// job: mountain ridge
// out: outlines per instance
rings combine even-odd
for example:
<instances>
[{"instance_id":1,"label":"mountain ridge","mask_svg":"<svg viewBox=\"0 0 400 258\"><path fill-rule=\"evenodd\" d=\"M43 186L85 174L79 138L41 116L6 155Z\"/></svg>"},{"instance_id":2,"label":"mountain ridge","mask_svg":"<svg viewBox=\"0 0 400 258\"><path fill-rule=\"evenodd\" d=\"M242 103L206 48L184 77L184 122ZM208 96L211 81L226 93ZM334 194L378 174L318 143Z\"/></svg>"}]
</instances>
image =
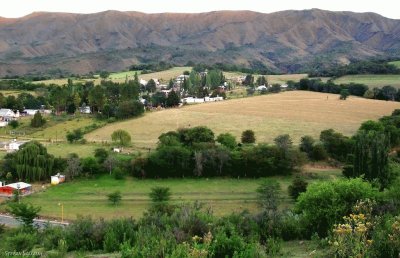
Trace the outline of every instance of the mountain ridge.
<instances>
[{"instance_id":1,"label":"mountain ridge","mask_svg":"<svg viewBox=\"0 0 400 258\"><path fill-rule=\"evenodd\" d=\"M122 12L113 10L92 14L38 12L19 18L0 18L0 76L60 72L82 74L98 70L106 70L115 71L125 69L130 65L136 63L147 63L163 61L182 65L190 61L197 63L211 63L222 62L253 67L265 67L271 70L286 72L295 72L305 67L316 65L328 65L328 63L345 63L355 59L365 59L375 57L400 57L400 20L387 18L375 13L334 12L317 9L298 11L282 11L268 14L250 11L218 11L202 13L170 13L148 14L134 11Z\"/></svg>"}]
</instances>

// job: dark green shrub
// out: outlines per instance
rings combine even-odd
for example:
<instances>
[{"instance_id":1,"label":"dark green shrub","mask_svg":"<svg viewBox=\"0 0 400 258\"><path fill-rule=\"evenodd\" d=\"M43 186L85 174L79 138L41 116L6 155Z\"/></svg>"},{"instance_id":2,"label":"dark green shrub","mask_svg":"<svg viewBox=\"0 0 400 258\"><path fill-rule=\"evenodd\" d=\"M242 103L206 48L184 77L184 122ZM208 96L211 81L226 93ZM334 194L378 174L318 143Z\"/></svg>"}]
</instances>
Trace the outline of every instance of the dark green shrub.
<instances>
[{"instance_id":1,"label":"dark green shrub","mask_svg":"<svg viewBox=\"0 0 400 258\"><path fill-rule=\"evenodd\" d=\"M121 180L125 178L125 174L123 170L121 168L117 167L112 170L112 174L116 180Z\"/></svg>"},{"instance_id":2,"label":"dark green shrub","mask_svg":"<svg viewBox=\"0 0 400 258\"><path fill-rule=\"evenodd\" d=\"M291 185L289 185L288 190L290 195L293 199L297 199L300 194L301 193L306 191L307 189L308 184L303 177L296 176L293 181Z\"/></svg>"},{"instance_id":3,"label":"dark green shrub","mask_svg":"<svg viewBox=\"0 0 400 258\"><path fill-rule=\"evenodd\" d=\"M13 120L9 122L8 125L14 129L18 127L19 126L19 122L17 120Z\"/></svg>"},{"instance_id":4,"label":"dark green shrub","mask_svg":"<svg viewBox=\"0 0 400 258\"><path fill-rule=\"evenodd\" d=\"M329 156L323 144L321 143L319 143L314 145L310 154L310 158L313 160L317 161L326 160L328 157Z\"/></svg>"},{"instance_id":5,"label":"dark green shrub","mask_svg":"<svg viewBox=\"0 0 400 258\"><path fill-rule=\"evenodd\" d=\"M72 131L73 132L68 131L66 135L67 141L71 143L76 142L82 139L83 137L83 133L81 129L79 128Z\"/></svg>"},{"instance_id":6,"label":"dark green shrub","mask_svg":"<svg viewBox=\"0 0 400 258\"><path fill-rule=\"evenodd\" d=\"M36 112L36 113L32 119L31 122L31 127L37 128L43 126L46 122L46 121L42 116L40 112Z\"/></svg>"},{"instance_id":7,"label":"dark green shrub","mask_svg":"<svg viewBox=\"0 0 400 258\"><path fill-rule=\"evenodd\" d=\"M8 250L13 251L19 251L19 252L32 250L35 245L36 244L38 239L36 234L35 233L31 233L25 232L19 231L21 232L18 232L14 235L7 238L7 245Z\"/></svg>"}]
</instances>

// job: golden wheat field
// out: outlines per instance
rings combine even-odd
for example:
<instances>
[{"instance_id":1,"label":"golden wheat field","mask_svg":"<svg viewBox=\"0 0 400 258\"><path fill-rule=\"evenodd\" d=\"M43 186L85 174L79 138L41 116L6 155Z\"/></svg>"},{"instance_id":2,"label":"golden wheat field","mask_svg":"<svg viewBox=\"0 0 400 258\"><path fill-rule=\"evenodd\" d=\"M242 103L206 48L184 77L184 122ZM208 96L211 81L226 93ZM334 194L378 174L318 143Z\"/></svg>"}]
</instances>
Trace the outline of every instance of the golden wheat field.
<instances>
[{"instance_id":1,"label":"golden wheat field","mask_svg":"<svg viewBox=\"0 0 400 258\"><path fill-rule=\"evenodd\" d=\"M110 134L117 129L122 129L127 131L131 134L134 146L139 148L156 146L158 136L162 133L182 127L208 126L217 134L225 132L229 132L233 134L239 139L241 132L247 129L255 130L257 142L272 142L277 135L284 134L290 134L296 143L304 135L311 135L317 138L322 130L332 128L347 135L353 134L358 128L362 122L371 119L377 119L384 115L389 115L395 109L400 108L400 103L365 99L364 98L350 97L346 100L339 100L339 95L300 91L290 91L284 93L229 100L220 102L194 105L146 113L143 117L111 124L90 133L85 137L90 141L110 141Z\"/></svg>"}]
</instances>

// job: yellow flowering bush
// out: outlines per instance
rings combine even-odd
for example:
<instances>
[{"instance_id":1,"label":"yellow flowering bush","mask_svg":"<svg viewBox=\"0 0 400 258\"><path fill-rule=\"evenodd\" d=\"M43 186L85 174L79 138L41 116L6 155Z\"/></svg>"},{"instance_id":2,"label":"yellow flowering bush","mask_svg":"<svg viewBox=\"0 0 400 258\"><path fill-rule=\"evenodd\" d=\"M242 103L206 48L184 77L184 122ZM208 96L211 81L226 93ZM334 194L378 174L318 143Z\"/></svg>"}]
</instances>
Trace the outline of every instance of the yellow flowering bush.
<instances>
[{"instance_id":1,"label":"yellow flowering bush","mask_svg":"<svg viewBox=\"0 0 400 258\"><path fill-rule=\"evenodd\" d=\"M332 236L330 243L333 247L335 253L337 257L365 257L366 253L372 242L370 238L370 233L373 228L372 208L375 203L368 199L364 201L358 201L353 209L353 213L348 216L343 216L344 223L335 225L332 232Z\"/></svg>"}]
</instances>

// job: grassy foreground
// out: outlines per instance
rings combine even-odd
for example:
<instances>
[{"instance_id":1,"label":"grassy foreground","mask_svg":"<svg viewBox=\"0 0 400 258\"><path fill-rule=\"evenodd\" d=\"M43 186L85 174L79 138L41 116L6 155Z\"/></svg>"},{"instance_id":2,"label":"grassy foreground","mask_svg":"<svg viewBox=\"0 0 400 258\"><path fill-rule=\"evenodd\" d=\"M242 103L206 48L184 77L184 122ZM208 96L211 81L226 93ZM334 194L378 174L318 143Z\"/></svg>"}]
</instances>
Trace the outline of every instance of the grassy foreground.
<instances>
[{"instance_id":1,"label":"grassy foreground","mask_svg":"<svg viewBox=\"0 0 400 258\"><path fill-rule=\"evenodd\" d=\"M128 131L131 135L134 146L138 148L154 147L160 134L183 127L206 126L210 127L216 134L230 132L239 139L242 132L247 129L251 129L255 131L257 142L271 142L277 136L281 134L289 134L297 144L303 135L310 135L318 138L321 131L327 129L332 128L347 135L353 134L359 127L362 122L370 119L374 120L389 114L395 109L400 108L400 102L390 102L351 97L344 101L339 100L338 95L301 91L292 91L278 94L274 94L245 98L235 99L213 103L193 105L148 113L141 117L111 124L96 130L86 135L87 141L111 141L110 136L115 129L122 129Z\"/></svg>"},{"instance_id":2,"label":"grassy foreground","mask_svg":"<svg viewBox=\"0 0 400 258\"><path fill-rule=\"evenodd\" d=\"M256 199L256 189L262 181L274 179L281 184L281 208L286 208L292 206L294 202L289 196L287 189L292 182L293 176L253 179L214 178L210 179L203 178L195 179L138 179L129 177L124 180L116 180L112 177L106 175L95 179L82 179L55 186L50 186L45 190L24 198L24 200L42 208L40 215L48 217L61 218L61 208L57 205L61 202L64 206L64 218L69 219L75 219L77 215L90 215L95 218L134 217L138 219L150 205L148 194L152 187L158 186L169 187L172 193L172 203L181 203L199 201L211 208L216 215L224 215L245 210L253 211L257 210ZM337 170L307 170L308 181L324 179L331 180L341 176L341 172ZM116 206L109 204L106 194L119 190L122 195L122 202ZM5 211L6 205L0 206L0 211ZM34 187L40 189L40 186Z\"/></svg>"}]
</instances>

